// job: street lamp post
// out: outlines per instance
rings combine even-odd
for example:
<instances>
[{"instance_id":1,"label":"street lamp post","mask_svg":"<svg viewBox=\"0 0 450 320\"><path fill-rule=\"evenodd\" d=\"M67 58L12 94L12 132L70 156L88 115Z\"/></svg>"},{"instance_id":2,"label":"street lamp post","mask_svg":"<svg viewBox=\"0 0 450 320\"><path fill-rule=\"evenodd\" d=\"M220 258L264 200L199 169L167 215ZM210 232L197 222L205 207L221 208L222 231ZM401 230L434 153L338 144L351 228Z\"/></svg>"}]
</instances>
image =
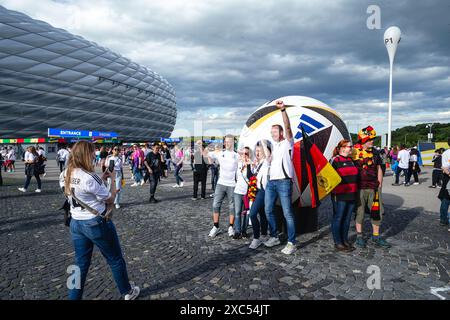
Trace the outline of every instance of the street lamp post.
<instances>
[{"instance_id":1,"label":"street lamp post","mask_svg":"<svg viewBox=\"0 0 450 320\"><path fill-rule=\"evenodd\" d=\"M408 134L407 132L405 135L405 143L404 143L406 147L406 138Z\"/></svg>"},{"instance_id":2,"label":"street lamp post","mask_svg":"<svg viewBox=\"0 0 450 320\"><path fill-rule=\"evenodd\" d=\"M429 128L428 141L429 142L431 142L432 138L432 130L431 132L433 124L431 123L429 124L428 125L427 123L426 128Z\"/></svg>"},{"instance_id":3,"label":"street lamp post","mask_svg":"<svg viewBox=\"0 0 450 320\"><path fill-rule=\"evenodd\" d=\"M399 28L395 26L392 26L387 29L384 34L384 42L388 52L390 64L390 68L389 91L389 96L388 119L388 139L387 144L389 149L391 146L391 139L392 117L392 82L393 64L398 44L401 39L401 32Z\"/></svg>"}]
</instances>

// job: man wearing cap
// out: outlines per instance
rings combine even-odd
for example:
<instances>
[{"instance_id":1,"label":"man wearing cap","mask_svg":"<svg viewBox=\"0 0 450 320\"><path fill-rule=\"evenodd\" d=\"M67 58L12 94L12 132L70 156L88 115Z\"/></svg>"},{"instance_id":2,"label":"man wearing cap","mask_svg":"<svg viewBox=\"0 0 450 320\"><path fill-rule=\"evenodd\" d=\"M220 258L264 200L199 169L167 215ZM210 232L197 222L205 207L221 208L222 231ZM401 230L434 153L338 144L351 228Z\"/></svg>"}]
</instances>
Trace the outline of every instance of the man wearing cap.
<instances>
[{"instance_id":1,"label":"man wearing cap","mask_svg":"<svg viewBox=\"0 0 450 320\"><path fill-rule=\"evenodd\" d=\"M358 143L354 145L353 155L353 159L359 170L359 196L357 200L356 217L356 228L357 234L356 245L361 248L366 248L366 241L363 237L362 228L364 221L365 213L367 209L371 212L371 219L373 234L371 238L372 243L379 247L388 248L392 246L389 243L380 237L379 231L384 211L381 199L381 191L383 179L383 174L381 166L382 160L378 151L373 148L374 140L376 136L376 131L370 126L358 131Z\"/></svg>"}]
</instances>

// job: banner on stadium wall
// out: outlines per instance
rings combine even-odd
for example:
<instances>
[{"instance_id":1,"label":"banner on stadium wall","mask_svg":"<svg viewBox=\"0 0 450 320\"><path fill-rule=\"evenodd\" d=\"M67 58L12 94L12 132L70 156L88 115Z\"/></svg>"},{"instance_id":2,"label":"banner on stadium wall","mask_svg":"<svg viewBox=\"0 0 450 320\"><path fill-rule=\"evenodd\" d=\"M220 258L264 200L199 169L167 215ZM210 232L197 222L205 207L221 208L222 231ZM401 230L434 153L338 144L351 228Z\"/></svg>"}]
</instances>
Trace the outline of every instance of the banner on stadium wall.
<instances>
[{"instance_id":1,"label":"banner on stadium wall","mask_svg":"<svg viewBox=\"0 0 450 320\"><path fill-rule=\"evenodd\" d=\"M18 138L16 139L0 139L0 144L31 144L44 143L48 143L50 139L46 138Z\"/></svg>"},{"instance_id":2,"label":"banner on stadium wall","mask_svg":"<svg viewBox=\"0 0 450 320\"><path fill-rule=\"evenodd\" d=\"M114 132L105 132L95 131L77 130L68 129L52 128L48 128L48 136L51 137L57 137L80 138L101 138L105 139L110 138L108 139L117 138L118 134Z\"/></svg>"},{"instance_id":3,"label":"banner on stadium wall","mask_svg":"<svg viewBox=\"0 0 450 320\"><path fill-rule=\"evenodd\" d=\"M178 143L182 141L182 138L160 138L160 142L171 143Z\"/></svg>"},{"instance_id":4,"label":"banner on stadium wall","mask_svg":"<svg viewBox=\"0 0 450 320\"><path fill-rule=\"evenodd\" d=\"M432 166L433 164L432 159L436 149L442 148L446 149L450 148L449 147L448 143L444 142L419 142L418 147L419 152L421 153L423 165L426 166Z\"/></svg>"}]
</instances>

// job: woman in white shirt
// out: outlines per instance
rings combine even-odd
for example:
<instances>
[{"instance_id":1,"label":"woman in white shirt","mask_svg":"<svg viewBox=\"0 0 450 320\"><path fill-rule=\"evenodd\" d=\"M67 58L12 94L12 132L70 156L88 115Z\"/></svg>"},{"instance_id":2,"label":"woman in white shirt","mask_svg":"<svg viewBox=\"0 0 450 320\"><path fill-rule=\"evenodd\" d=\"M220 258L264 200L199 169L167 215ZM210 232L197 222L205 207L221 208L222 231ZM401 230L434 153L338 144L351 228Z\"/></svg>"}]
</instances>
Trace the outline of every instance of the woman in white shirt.
<instances>
[{"instance_id":1,"label":"woman in white shirt","mask_svg":"<svg viewBox=\"0 0 450 320\"><path fill-rule=\"evenodd\" d=\"M41 181L38 170L37 165L39 155L36 150L34 146L30 146L25 153L24 158L25 166L25 170L26 180L23 188L18 188L18 190L22 192L26 192L29 185L33 176L35 177L38 185L38 188L34 191L40 193L41 191Z\"/></svg>"},{"instance_id":2,"label":"woman in white shirt","mask_svg":"<svg viewBox=\"0 0 450 320\"><path fill-rule=\"evenodd\" d=\"M123 173L123 168L124 158L122 154L121 156L121 151L119 146L115 146L112 151L112 155L108 156L106 160L106 165L108 168L110 161L114 161L114 170L115 178L116 196L114 202L116 209L120 209L120 198L122 185ZM109 179L108 181L110 188L111 186L110 185L111 179Z\"/></svg>"},{"instance_id":3,"label":"woman in white shirt","mask_svg":"<svg viewBox=\"0 0 450 320\"><path fill-rule=\"evenodd\" d=\"M268 221L265 212L265 188L266 188L269 171L269 164L267 159L270 155L271 147L270 142L266 140L258 142L255 149L255 161L252 167L253 174L256 176L257 191L255 200L251 206L250 215L253 231L253 240L249 247L251 249L256 249L264 243L260 239L260 233L263 236L267 236L268 228ZM258 218L258 213L261 220L261 223Z\"/></svg>"},{"instance_id":4,"label":"woman in white shirt","mask_svg":"<svg viewBox=\"0 0 450 320\"><path fill-rule=\"evenodd\" d=\"M242 215L245 210L244 196L247 194L249 179L252 175L251 164L251 152L249 147L245 147L241 154L241 158L238 163L238 167L236 173L236 185L234 191L234 196L235 218L234 229L235 233L232 239L248 238L246 230L247 230L249 218L248 214Z\"/></svg>"},{"instance_id":5,"label":"woman in white shirt","mask_svg":"<svg viewBox=\"0 0 450 320\"><path fill-rule=\"evenodd\" d=\"M125 261L123 257L119 239L114 225L110 218L106 217L106 204L114 202L115 192L110 193L106 185L106 180L111 174L106 170L101 179L95 172L94 164L95 156L95 149L92 143L85 141L79 141L74 145L67 169L62 175L60 182L64 187L64 192L68 198L71 213L70 230L75 252L76 265L80 271L80 287L69 288L69 300L81 300L86 279L90 264L94 245L98 248L109 264L116 284L121 294L125 296L125 300L135 299L140 293L139 287L130 285Z\"/></svg>"}]
</instances>

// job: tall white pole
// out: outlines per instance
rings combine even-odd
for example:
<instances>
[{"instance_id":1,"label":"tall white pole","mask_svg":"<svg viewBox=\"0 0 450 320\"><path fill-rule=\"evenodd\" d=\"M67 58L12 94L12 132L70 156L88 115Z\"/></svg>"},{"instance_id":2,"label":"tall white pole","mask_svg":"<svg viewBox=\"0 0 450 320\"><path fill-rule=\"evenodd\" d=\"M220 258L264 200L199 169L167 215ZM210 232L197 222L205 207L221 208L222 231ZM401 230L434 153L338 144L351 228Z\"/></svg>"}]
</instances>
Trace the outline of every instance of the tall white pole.
<instances>
[{"instance_id":1,"label":"tall white pole","mask_svg":"<svg viewBox=\"0 0 450 320\"><path fill-rule=\"evenodd\" d=\"M387 147L390 148L391 146L391 141L392 119L392 82L393 66L395 55L397 48L398 44L401 39L401 32L399 28L395 26L392 26L387 29L384 34L384 42L388 52L390 64L389 94L388 118L388 136Z\"/></svg>"},{"instance_id":2,"label":"tall white pole","mask_svg":"<svg viewBox=\"0 0 450 320\"><path fill-rule=\"evenodd\" d=\"M388 132L387 147L390 148L391 146L391 142L392 134L391 129L392 131L392 83L393 65L393 61L391 61L390 64L390 70L389 89L389 96L388 115Z\"/></svg>"}]
</instances>

